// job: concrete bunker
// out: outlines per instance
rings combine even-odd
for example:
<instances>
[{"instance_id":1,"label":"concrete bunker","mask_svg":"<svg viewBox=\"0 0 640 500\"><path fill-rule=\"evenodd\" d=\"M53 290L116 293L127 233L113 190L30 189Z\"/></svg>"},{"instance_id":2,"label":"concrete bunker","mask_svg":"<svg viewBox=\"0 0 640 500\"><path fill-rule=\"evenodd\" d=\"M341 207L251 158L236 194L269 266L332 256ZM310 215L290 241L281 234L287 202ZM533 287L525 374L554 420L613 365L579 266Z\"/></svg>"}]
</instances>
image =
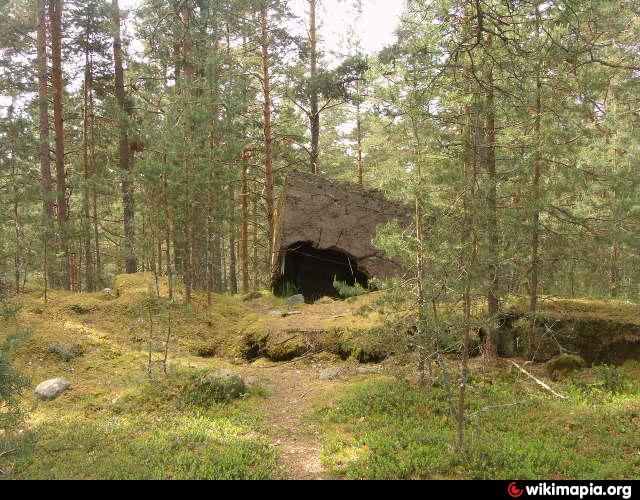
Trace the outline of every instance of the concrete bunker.
<instances>
[{"instance_id":1,"label":"concrete bunker","mask_svg":"<svg viewBox=\"0 0 640 500\"><path fill-rule=\"evenodd\" d=\"M334 280L353 286L357 283L366 288L371 278L385 279L402 273L402 266L373 245L372 241L379 226L395 220L402 226L409 226L412 221L411 211L401 203L389 200L376 190L364 189L354 184L330 179L322 176L301 172L292 172L286 179L276 213L271 268L271 288L279 296L301 292L309 303L323 296L337 297Z\"/></svg>"}]
</instances>

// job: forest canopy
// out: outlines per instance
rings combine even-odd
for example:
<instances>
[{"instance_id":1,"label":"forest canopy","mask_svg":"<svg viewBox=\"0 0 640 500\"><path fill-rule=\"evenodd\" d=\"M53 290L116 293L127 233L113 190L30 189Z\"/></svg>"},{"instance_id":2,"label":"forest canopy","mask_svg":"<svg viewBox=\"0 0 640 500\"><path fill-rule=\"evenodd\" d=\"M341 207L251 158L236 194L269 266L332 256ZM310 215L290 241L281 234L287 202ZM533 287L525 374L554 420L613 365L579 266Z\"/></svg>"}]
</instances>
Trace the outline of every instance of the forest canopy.
<instances>
[{"instance_id":1,"label":"forest canopy","mask_svg":"<svg viewBox=\"0 0 640 500\"><path fill-rule=\"evenodd\" d=\"M408 255L421 251L431 286L448 288L457 260L474 251L471 277L475 292L486 295L494 310L502 296L534 294L638 298L638 20L635 2L528 1L508 2L408 1L398 26L396 42L374 55L363 51L357 28L367 3L353 2L353 23L339 53L326 54L315 0L306 2L306 17L295 17L287 1L140 1L124 12L114 1L4 1L0 48L2 58L1 265L4 286L19 292L29 278L81 292L101 289L117 272L153 269L182 282L187 300L193 287L235 293L267 285L276 200L286 174L296 168L381 189L393 197L417 202L417 217L438 221L421 229L422 234L381 237L380 244Z\"/></svg>"}]
</instances>

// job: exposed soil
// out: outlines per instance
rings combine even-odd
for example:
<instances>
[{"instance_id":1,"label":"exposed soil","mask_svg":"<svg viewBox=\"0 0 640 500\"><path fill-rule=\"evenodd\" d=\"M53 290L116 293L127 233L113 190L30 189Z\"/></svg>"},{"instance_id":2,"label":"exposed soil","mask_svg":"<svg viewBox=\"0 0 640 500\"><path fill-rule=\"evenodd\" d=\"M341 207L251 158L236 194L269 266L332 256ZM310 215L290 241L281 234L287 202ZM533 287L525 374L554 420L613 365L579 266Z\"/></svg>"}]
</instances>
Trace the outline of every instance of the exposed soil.
<instances>
[{"instance_id":1,"label":"exposed soil","mask_svg":"<svg viewBox=\"0 0 640 500\"><path fill-rule=\"evenodd\" d=\"M268 386L271 395L265 400L266 423L280 454L281 464L289 479L324 479L325 473L320 457L321 446L319 430L309 417L312 410L312 401L322 386L331 382L321 382L315 369L303 365L286 367L282 365L272 369L272 381Z\"/></svg>"}]
</instances>

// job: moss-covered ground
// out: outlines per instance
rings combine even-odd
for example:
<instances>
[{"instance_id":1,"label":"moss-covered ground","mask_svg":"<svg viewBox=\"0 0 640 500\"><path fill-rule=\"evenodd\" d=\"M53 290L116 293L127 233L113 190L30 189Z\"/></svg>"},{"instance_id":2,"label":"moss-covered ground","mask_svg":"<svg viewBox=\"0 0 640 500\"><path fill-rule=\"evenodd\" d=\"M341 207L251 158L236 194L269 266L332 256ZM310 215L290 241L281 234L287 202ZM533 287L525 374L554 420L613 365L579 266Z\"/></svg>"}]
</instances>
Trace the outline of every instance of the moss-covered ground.
<instances>
[{"instance_id":1,"label":"moss-covered ground","mask_svg":"<svg viewBox=\"0 0 640 500\"><path fill-rule=\"evenodd\" d=\"M467 449L462 455L454 448L454 421L449 412L449 399L443 386L416 387L414 359L389 355L382 330L384 318L370 306L377 298L377 293L342 301L323 300L315 305L290 304L265 292L258 297L214 296L211 310L204 294L196 294L190 306L167 300L166 282L159 281L161 299L156 301L153 274L118 276L110 293L77 294L51 290L45 304L41 288L34 287L9 303L18 314L0 317L0 340L13 339L7 355L29 383L21 398L22 418L15 425L0 417L0 478L302 478L341 477L357 478L588 477L625 478L640 476L640 368L633 361L616 368L596 366L577 371L558 382L551 380L542 364L528 367L570 399L563 401L549 395L517 371L474 362L467 409ZM543 301L543 311L571 320L594 316L628 324L639 323L637 305L566 300L549 306ZM222 403L197 392L192 380L215 367L236 370L248 381L248 393L238 400ZM40 381L61 376L71 381L71 388L54 401L40 401L32 390ZM157 363L148 377L147 365L151 325L153 360L161 360L170 326L168 376ZM68 344L77 356L67 361L50 349L55 344ZM337 378L321 380L319 375L325 367L339 367ZM453 357L446 361L454 378L458 360Z\"/></svg>"}]
</instances>

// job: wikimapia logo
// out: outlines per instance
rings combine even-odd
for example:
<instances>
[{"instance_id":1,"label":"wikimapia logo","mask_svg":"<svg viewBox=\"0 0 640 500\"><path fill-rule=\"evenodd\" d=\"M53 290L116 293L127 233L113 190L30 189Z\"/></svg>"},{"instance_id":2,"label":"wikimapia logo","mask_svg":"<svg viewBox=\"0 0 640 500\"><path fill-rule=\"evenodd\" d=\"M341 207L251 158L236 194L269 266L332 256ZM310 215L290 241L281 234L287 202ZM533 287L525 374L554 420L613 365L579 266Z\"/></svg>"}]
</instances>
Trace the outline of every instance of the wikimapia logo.
<instances>
[{"instance_id":1,"label":"wikimapia logo","mask_svg":"<svg viewBox=\"0 0 640 500\"><path fill-rule=\"evenodd\" d=\"M509 484L507 490L510 497L515 498L520 498L525 492L527 496L575 496L580 498L598 496L609 496L620 497L625 500L631 499L632 485L611 485L609 486L589 484L590 485L576 485L562 484L558 485L554 483L549 484L544 481L535 485L525 485L523 489L519 488L515 481Z\"/></svg>"}]
</instances>

